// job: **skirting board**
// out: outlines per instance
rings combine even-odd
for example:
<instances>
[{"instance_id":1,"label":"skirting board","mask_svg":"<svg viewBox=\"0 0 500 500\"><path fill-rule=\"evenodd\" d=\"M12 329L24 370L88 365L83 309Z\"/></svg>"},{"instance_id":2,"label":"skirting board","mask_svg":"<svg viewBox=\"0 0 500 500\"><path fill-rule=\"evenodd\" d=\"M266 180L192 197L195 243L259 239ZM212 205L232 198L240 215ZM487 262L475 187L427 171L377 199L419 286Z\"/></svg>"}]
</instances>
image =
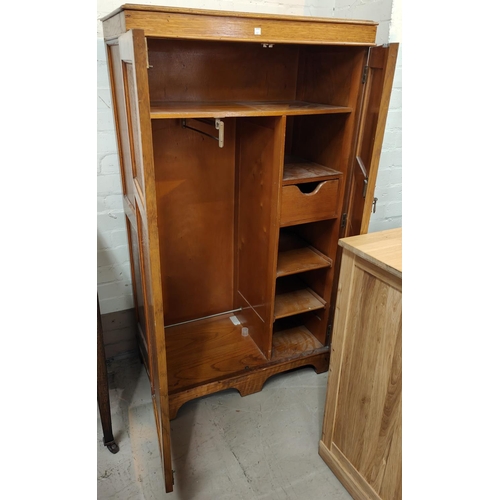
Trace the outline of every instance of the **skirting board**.
<instances>
[{"instance_id":1,"label":"skirting board","mask_svg":"<svg viewBox=\"0 0 500 500\"><path fill-rule=\"evenodd\" d=\"M355 500L382 500L381 498L370 485L359 473L337 447L332 443L331 450L320 440L319 447L319 454L335 475Z\"/></svg>"}]
</instances>

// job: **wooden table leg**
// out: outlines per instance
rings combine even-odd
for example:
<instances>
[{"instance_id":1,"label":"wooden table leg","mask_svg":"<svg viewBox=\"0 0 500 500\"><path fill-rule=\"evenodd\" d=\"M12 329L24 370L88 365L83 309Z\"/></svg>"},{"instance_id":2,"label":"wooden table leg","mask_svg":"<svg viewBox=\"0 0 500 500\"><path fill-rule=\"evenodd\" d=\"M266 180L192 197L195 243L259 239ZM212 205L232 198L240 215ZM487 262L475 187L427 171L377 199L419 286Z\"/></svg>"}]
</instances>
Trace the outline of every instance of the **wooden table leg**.
<instances>
[{"instance_id":1,"label":"wooden table leg","mask_svg":"<svg viewBox=\"0 0 500 500\"><path fill-rule=\"evenodd\" d=\"M115 453L119 452L119 447L115 442L112 431L108 379L107 366L106 368L103 334L100 311L99 302L97 300L97 394L98 404L103 430L104 437L103 439L104 445L108 448L110 452Z\"/></svg>"}]
</instances>

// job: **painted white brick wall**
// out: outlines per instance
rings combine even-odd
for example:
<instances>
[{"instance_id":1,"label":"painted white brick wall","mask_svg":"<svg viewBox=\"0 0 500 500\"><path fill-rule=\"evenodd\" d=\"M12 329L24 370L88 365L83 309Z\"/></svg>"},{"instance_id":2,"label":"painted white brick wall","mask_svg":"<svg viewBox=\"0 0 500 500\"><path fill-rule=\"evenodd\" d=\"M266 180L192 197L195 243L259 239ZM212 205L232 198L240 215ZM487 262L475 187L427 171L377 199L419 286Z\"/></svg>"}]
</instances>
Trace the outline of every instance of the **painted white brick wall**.
<instances>
[{"instance_id":1,"label":"painted white brick wall","mask_svg":"<svg viewBox=\"0 0 500 500\"><path fill-rule=\"evenodd\" d=\"M102 29L102 23L98 20L126 2L122 0L97 0L97 282L102 314L132 308L133 303L130 266L121 187L110 91ZM139 1L135 3L221 10L308 16L354 18L380 21L377 42L399 41L400 30L391 26L392 0L183 0ZM399 57L394 90L391 99L391 105L375 196L379 198L376 214L372 216L370 231L400 226L401 222L401 61ZM402 0L394 0L397 5Z\"/></svg>"},{"instance_id":2,"label":"painted white brick wall","mask_svg":"<svg viewBox=\"0 0 500 500\"><path fill-rule=\"evenodd\" d=\"M370 218L369 232L384 230L402 226L402 36L401 32L402 0L389 1L385 0L335 0L334 17L365 19L370 19L380 23L377 32L377 44L392 42L399 42L399 49L385 132L376 185L375 195L378 199L375 212Z\"/></svg>"},{"instance_id":3,"label":"painted white brick wall","mask_svg":"<svg viewBox=\"0 0 500 500\"><path fill-rule=\"evenodd\" d=\"M115 130L111 105L111 98L104 43L102 37L97 39L97 280L99 297L102 314L113 312L133 307L133 303L128 246L122 198L122 187L119 170Z\"/></svg>"}]
</instances>

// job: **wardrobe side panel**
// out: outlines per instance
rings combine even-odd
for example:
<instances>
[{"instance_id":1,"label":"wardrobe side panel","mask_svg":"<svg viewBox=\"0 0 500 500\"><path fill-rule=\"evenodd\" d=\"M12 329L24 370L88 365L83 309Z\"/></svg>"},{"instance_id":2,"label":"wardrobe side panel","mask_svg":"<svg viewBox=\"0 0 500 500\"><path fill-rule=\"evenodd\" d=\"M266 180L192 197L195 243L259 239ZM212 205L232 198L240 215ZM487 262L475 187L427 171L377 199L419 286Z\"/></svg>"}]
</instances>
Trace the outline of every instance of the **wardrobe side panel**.
<instances>
[{"instance_id":1,"label":"wardrobe side panel","mask_svg":"<svg viewBox=\"0 0 500 500\"><path fill-rule=\"evenodd\" d=\"M167 40L153 39L148 41L148 53L150 67L148 71L151 97L152 102L200 101L204 102L231 101L278 101L295 99L296 79L298 59L298 47L293 45L278 45L272 48L265 48L259 43L245 43L186 40Z\"/></svg>"},{"instance_id":2,"label":"wardrobe side panel","mask_svg":"<svg viewBox=\"0 0 500 500\"><path fill-rule=\"evenodd\" d=\"M381 498L396 498L401 472L401 440L399 434L401 427L402 376L401 364L402 326L401 304L402 300L401 281L360 258L355 257L349 304L347 314L350 319L346 327L341 363L342 371L338 383L336 414L333 424L332 442L379 495L383 487L388 496L380 494Z\"/></svg>"}]
</instances>

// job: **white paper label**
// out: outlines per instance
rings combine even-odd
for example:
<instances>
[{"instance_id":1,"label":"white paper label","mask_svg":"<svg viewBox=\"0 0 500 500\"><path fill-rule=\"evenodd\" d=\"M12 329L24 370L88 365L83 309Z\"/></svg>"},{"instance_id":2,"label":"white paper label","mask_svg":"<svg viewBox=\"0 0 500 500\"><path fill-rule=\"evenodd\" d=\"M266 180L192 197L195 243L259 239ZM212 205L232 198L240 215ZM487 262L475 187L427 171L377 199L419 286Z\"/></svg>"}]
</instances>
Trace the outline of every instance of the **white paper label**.
<instances>
[{"instance_id":1,"label":"white paper label","mask_svg":"<svg viewBox=\"0 0 500 500\"><path fill-rule=\"evenodd\" d=\"M239 325L240 323L237 317L233 315L228 318L232 321L232 323L235 325Z\"/></svg>"},{"instance_id":2,"label":"white paper label","mask_svg":"<svg viewBox=\"0 0 500 500\"><path fill-rule=\"evenodd\" d=\"M259 27L255 27L254 30L254 35L261 35L261 28Z\"/></svg>"}]
</instances>

